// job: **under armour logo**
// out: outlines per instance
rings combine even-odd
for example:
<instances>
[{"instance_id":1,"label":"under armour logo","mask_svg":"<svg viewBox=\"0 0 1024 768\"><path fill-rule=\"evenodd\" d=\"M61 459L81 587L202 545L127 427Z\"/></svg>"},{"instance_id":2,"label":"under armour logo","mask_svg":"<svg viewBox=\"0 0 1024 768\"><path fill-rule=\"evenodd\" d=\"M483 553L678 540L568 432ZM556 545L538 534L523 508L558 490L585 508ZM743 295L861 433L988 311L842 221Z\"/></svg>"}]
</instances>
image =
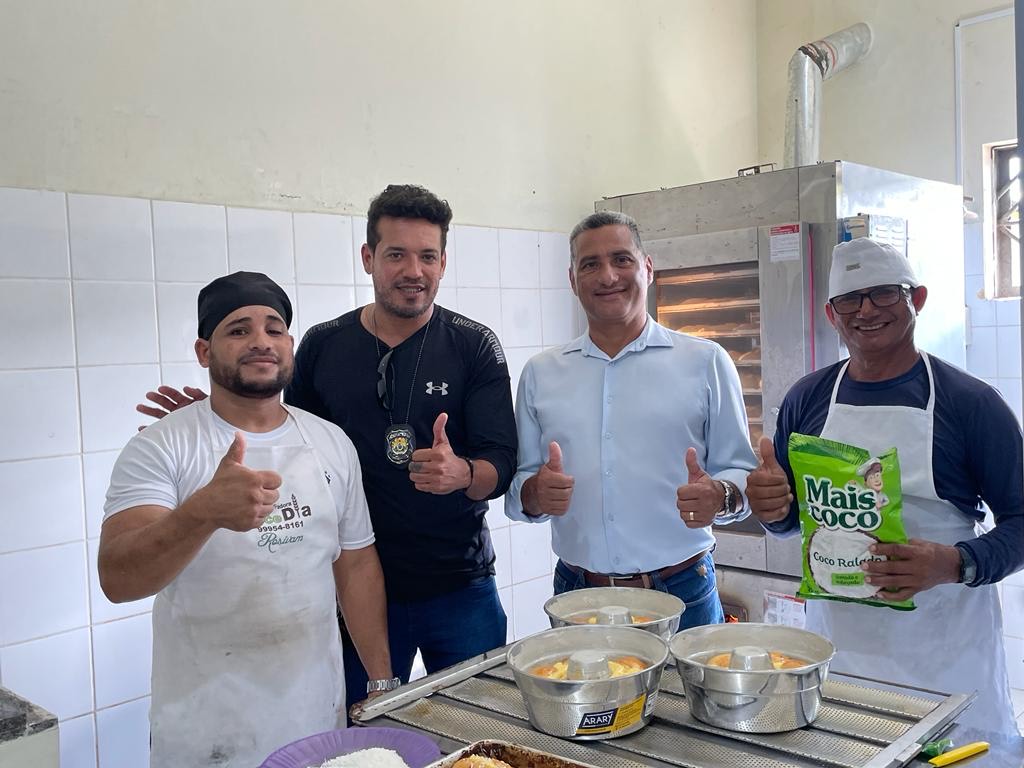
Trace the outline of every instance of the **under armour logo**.
<instances>
[{"instance_id":1,"label":"under armour logo","mask_svg":"<svg viewBox=\"0 0 1024 768\"><path fill-rule=\"evenodd\" d=\"M442 396L446 396L448 393L448 382L443 382L439 385L434 385L432 381L428 381L426 384L426 394L433 394L436 392L440 392Z\"/></svg>"}]
</instances>

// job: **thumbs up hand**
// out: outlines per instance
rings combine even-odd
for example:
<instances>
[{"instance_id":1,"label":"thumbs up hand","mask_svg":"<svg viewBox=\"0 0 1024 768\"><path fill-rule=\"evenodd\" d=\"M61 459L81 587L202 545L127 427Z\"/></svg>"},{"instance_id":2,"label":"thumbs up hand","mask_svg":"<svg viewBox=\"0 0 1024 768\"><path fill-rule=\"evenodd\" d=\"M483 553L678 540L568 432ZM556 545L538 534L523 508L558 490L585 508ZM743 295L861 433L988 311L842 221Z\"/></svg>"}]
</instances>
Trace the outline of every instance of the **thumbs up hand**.
<instances>
[{"instance_id":1,"label":"thumbs up hand","mask_svg":"<svg viewBox=\"0 0 1024 768\"><path fill-rule=\"evenodd\" d=\"M565 474L561 449L557 442L552 441L549 445L549 457L547 462L541 466L538 472L534 477L536 481L535 491L537 508L544 514L560 516L565 514L568 510L574 486L574 478L570 475Z\"/></svg>"},{"instance_id":2,"label":"thumbs up hand","mask_svg":"<svg viewBox=\"0 0 1024 768\"><path fill-rule=\"evenodd\" d=\"M685 525L690 528L699 528L711 525L715 517L722 509L725 497L725 491L721 482L716 480L706 473L698 461L696 448L689 447L685 455L685 464L687 472L687 483L677 488L677 508Z\"/></svg>"},{"instance_id":3,"label":"thumbs up hand","mask_svg":"<svg viewBox=\"0 0 1024 768\"><path fill-rule=\"evenodd\" d=\"M282 481L280 475L272 471L253 470L244 466L246 444L244 436L237 431L233 441L219 463L216 471L208 484L195 493L200 502L196 506L205 521L214 527L243 532L259 527L271 512L279 497L278 489Z\"/></svg>"},{"instance_id":4,"label":"thumbs up hand","mask_svg":"<svg viewBox=\"0 0 1024 768\"><path fill-rule=\"evenodd\" d=\"M432 447L414 450L408 468L409 476L417 490L438 495L445 495L457 490L467 489L471 485L472 477L467 461L454 453L445 431L448 418L447 413L440 413L434 423Z\"/></svg>"},{"instance_id":5,"label":"thumbs up hand","mask_svg":"<svg viewBox=\"0 0 1024 768\"><path fill-rule=\"evenodd\" d=\"M789 513L793 497L786 473L777 461L772 440L766 436L762 436L759 444L760 462L757 468L748 475L746 493L752 513L763 523L775 522L784 519Z\"/></svg>"}]
</instances>

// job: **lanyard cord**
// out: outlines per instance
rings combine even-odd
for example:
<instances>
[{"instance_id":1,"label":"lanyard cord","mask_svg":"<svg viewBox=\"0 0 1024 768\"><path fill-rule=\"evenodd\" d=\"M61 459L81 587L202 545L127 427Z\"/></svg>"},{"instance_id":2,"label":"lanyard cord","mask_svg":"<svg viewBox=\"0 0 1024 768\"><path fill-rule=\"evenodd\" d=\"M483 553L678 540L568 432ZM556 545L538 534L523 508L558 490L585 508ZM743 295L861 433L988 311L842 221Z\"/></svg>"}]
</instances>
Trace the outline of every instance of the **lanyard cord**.
<instances>
[{"instance_id":1,"label":"lanyard cord","mask_svg":"<svg viewBox=\"0 0 1024 768\"><path fill-rule=\"evenodd\" d=\"M426 325L418 354L410 387L405 424L409 424L409 420L411 415L411 406L419 368L429 328L433 318L433 312ZM375 317L376 304L374 306L371 315L371 321L378 361L381 359L379 339L377 335L377 329ZM392 410L388 408L389 423L392 427L394 424Z\"/></svg>"}]
</instances>

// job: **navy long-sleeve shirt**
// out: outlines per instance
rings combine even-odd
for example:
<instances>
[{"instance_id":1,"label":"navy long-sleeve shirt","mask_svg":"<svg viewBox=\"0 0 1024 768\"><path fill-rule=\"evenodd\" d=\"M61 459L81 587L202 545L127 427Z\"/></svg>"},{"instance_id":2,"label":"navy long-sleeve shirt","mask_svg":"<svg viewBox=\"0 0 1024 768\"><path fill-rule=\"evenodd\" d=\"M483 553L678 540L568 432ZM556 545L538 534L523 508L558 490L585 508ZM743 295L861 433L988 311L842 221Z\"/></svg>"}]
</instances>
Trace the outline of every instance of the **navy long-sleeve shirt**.
<instances>
[{"instance_id":1,"label":"navy long-sleeve shirt","mask_svg":"<svg viewBox=\"0 0 1024 768\"><path fill-rule=\"evenodd\" d=\"M977 574L971 586L995 583L1024 566L1024 446L1020 424L996 389L960 369L932 356L931 360L936 391L932 464L936 494L979 522L984 518L983 501L992 511L996 527L980 536L960 543L969 550L977 564ZM774 442L776 456L789 478L790 488L796 488L786 449L792 432L819 436L824 426L835 382L843 361L805 376L790 389L781 405ZM846 376L840 385L836 401L845 404L867 406L893 405L925 408L930 394L926 367L922 358L906 374L881 382L857 382ZM775 534L787 534L799 530L798 506L795 500L786 519L763 526Z\"/></svg>"}]
</instances>

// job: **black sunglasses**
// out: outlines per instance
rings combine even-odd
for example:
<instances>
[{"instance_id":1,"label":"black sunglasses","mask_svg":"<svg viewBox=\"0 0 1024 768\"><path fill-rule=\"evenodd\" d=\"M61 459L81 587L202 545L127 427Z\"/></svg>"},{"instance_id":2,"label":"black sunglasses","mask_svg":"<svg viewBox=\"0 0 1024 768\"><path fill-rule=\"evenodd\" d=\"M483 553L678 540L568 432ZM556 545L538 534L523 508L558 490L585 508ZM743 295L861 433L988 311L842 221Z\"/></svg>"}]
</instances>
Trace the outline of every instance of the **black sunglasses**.
<instances>
[{"instance_id":1,"label":"black sunglasses","mask_svg":"<svg viewBox=\"0 0 1024 768\"><path fill-rule=\"evenodd\" d=\"M378 400L382 408L390 412L392 407L387 378L391 357L394 349L389 349L380 360L377 369L378 378L377 383L377 392Z\"/></svg>"},{"instance_id":2,"label":"black sunglasses","mask_svg":"<svg viewBox=\"0 0 1024 768\"><path fill-rule=\"evenodd\" d=\"M895 284L878 286L868 291L862 292L853 292L834 297L828 301L836 313L843 315L853 314L860 311L865 298L869 298L874 306L878 308L893 306L901 300L905 291L910 291L907 286Z\"/></svg>"}]
</instances>

